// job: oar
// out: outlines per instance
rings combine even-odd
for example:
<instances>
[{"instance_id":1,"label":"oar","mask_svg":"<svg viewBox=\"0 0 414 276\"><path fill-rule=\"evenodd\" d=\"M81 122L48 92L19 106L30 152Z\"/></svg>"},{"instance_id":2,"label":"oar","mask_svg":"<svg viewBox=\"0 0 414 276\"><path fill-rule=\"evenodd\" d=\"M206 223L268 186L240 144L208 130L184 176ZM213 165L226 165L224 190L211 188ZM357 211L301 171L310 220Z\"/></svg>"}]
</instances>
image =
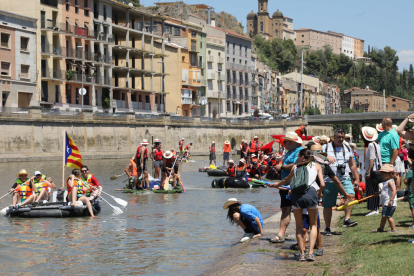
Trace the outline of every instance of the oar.
<instances>
[{"instance_id":1,"label":"oar","mask_svg":"<svg viewBox=\"0 0 414 276\"><path fill-rule=\"evenodd\" d=\"M217 169L217 167L211 164L210 163L210 168L213 169Z\"/></svg>"},{"instance_id":2,"label":"oar","mask_svg":"<svg viewBox=\"0 0 414 276\"><path fill-rule=\"evenodd\" d=\"M115 200L115 202L124 207L126 207L128 204L128 202L122 199L118 198L115 197L103 191L101 192L109 196Z\"/></svg>"},{"instance_id":3,"label":"oar","mask_svg":"<svg viewBox=\"0 0 414 276\"><path fill-rule=\"evenodd\" d=\"M1 197L0 196L0 200L6 196L12 193L13 192L9 192L7 193ZM18 185L13 189L16 189L21 186L19 185ZM22 183L25 184L29 181L24 182L26 183Z\"/></svg>"},{"instance_id":4,"label":"oar","mask_svg":"<svg viewBox=\"0 0 414 276\"><path fill-rule=\"evenodd\" d=\"M121 214L124 212L118 207L112 205L101 196L100 198L106 202L109 206L113 208L114 213Z\"/></svg>"},{"instance_id":5,"label":"oar","mask_svg":"<svg viewBox=\"0 0 414 276\"><path fill-rule=\"evenodd\" d=\"M272 182L266 182L268 181L259 180L252 178L248 178L249 183L250 182L262 184L267 185L275 184ZM288 189L292 189L288 186L280 186L280 187Z\"/></svg>"},{"instance_id":6,"label":"oar","mask_svg":"<svg viewBox=\"0 0 414 276\"><path fill-rule=\"evenodd\" d=\"M111 176L110 179L111 180L115 180L120 177L126 174L125 171L123 174Z\"/></svg>"}]
</instances>

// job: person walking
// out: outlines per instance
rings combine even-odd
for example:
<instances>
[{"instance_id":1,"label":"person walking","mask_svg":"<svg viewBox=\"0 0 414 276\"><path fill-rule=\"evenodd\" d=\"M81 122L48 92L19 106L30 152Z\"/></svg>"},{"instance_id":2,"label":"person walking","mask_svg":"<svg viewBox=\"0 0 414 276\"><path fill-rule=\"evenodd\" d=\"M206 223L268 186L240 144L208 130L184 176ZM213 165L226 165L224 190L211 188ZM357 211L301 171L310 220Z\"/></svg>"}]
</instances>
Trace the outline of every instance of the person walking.
<instances>
[{"instance_id":1,"label":"person walking","mask_svg":"<svg viewBox=\"0 0 414 276\"><path fill-rule=\"evenodd\" d=\"M230 158L231 152L231 146L229 141L227 139L223 144L223 166L227 165L226 164L226 160L228 162Z\"/></svg>"},{"instance_id":2,"label":"person walking","mask_svg":"<svg viewBox=\"0 0 414 276\"><path fill-rule=\"evenodd\" d=\"M364 165L365 171L366 193L367 197L379 192L379 183L382 182L380 178L378 181L378 175L377 170L382 166L381 155L381 151L380 147L376 141L378 136L378 133L375 128L371 127L363 127L362 132L364 143L364 145L367 149L365 156L365 161ZM372 197L367 200L367 208L370 212L365 216L369 216L378 214L379 204L379 197Z\"/></svg>"},{"instance_id":3,"label":"person walking","mask_svg":"<svg viewBox=\"0 0 414 276\"><path fill-rule=\"evenodd\" d=\"M214 165L217 166L216 161L216 154L215 145L215 141L212 141L211 145L209 147L209 156L210 166L214 160Z\"/></svg>"}]
</instances>

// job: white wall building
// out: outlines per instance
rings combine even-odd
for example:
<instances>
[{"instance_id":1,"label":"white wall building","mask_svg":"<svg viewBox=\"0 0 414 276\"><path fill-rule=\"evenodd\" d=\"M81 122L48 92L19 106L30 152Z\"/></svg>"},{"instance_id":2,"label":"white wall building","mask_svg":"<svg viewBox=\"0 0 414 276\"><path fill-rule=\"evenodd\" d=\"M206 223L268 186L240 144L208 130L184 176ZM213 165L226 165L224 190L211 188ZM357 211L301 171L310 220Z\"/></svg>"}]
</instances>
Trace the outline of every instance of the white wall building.
<instances>
[{"instance_id":1,"label":"white wall building","mask_svg":"<svg viewBox=\"0 0 414 276\"><path fill-rule=\"evenodd\" d=\"M350 37L344 35L343 37L342 46L342 53L343 53L349 57L349 58L353 59L354 57L354 38Z\"/></svg>"}]
</instances>

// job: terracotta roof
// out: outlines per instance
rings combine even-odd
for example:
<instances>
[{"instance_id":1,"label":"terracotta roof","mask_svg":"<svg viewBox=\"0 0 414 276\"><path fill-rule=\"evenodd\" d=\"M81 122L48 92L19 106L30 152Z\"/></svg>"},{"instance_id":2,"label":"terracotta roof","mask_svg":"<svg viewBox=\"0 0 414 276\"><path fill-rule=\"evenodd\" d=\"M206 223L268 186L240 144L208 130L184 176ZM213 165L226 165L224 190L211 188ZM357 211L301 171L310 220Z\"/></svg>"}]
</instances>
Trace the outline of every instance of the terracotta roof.
<instances>
[{"instance_id":1,"label":"terracotta roof","mask_svg":"<svg viewBox=\"0 0 414 276\"><path fill-rule=\"evenodd\" d=\"M388 98L394 98L400 100L402 100L408 102L413 102L410 100L406 99L394 96L390 95L386 96Z\"/></svg>"}]
</instances>

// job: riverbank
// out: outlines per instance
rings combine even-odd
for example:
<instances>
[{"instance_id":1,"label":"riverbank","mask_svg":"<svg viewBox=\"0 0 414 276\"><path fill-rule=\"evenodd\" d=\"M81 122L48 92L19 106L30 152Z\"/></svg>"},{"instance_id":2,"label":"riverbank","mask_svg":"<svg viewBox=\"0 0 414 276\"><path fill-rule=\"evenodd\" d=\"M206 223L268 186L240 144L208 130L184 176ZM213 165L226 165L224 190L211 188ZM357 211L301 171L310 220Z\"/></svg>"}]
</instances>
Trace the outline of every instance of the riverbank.
<instances>
[{"instance_id":1,"label":"riverbank","mask_svg":"<svg viewBox=\"0 0 414 276\"><path fill-rule=\"evenodd\" d=\"M326 271L331 275L346 274L348 270L344 267L335 265L340 263L342 259L341 254L343 249L341 245L342 238L338 235L326 236L322 236L322 244L324 251L324 256L316 257L316 261L312 263L306 262L298 262L293 254L298 251L290 250L290 246L296 243L295 232L295 221L293 215L285 236L289 238L285 243L279 244L275 244L269 243L267 239L273 237L278 233L280 222L281 212L280 212L264 220L264 237L240 244L236 238L230 249L220 256L209 270L203 273L203 275L299 275L306 275L309 273L320 275ZM343 228L338 223L341 219L343 212L333 212L332 223L338 226L331 229L338 232ZM319 211L321 218L321 226L323 231L325 225L322 213L323 209L320 206ZM242 230L239 235L242 236Z\"/></svg>"}]
</instances>

